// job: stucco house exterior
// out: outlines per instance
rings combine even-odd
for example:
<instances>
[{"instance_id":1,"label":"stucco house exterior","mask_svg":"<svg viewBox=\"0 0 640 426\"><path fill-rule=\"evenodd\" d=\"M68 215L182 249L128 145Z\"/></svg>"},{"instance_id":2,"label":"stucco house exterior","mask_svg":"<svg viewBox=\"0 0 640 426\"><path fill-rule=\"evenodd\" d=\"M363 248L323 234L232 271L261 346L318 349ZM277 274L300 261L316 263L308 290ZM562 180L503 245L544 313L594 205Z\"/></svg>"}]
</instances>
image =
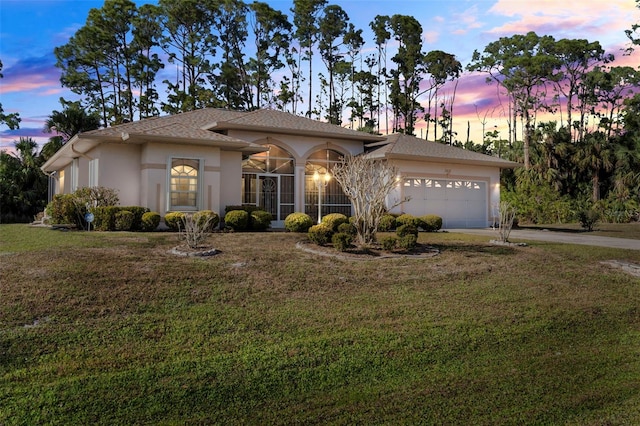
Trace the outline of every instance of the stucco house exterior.
<instances>
[{"instance_id":1,"label":"stucco house exterior","mask_svg":"<svg viewBox=\"0 0 640 426\"><path fill-rule=\"evenodd\" d=\"M443 217L445 227L485 227L491 224L492 207L500 201L499 177L501 169L517 167L517 163L403 135L377 136L274 110L245 112L208 108L175 115L151 118L77 134L41 167L53 179L55 193L70 193L81 187L99 186L117 189L121 205L144 206L163 215L170 211L214 210L223 216L225 206L258 205L274 216L273 227L281 227L286 215L300 210L316 217L318 213L318 187L313 180L314 173L326 174L345 155L365 155L395 163L400 172L399 186L392 197L411 200L396 207L395 211L420 215L432 213ZM321 189L322 216L335 211L351 215L351 204L334 178Z\"/></svg>"}]
</instances>

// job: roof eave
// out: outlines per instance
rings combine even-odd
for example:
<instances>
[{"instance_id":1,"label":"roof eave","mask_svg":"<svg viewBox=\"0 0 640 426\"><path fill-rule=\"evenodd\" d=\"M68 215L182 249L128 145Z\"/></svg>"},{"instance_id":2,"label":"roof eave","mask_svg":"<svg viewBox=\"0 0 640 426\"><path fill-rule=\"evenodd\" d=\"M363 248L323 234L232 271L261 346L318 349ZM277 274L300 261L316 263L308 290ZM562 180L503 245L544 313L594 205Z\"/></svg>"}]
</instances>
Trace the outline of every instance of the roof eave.
<instances>
[{"instance_id":1,"label":"roof eave","mask_svg":"<svg viewBox=\"0 0 640 426\"><path fill-rule=\"evenodd\" d=\"M385 157L389 159L416 161L427 161L439 163L461 164L466 165L472 165L490 167L497 167L501 169L511 169L521 167L523 166L521 164L504 160L503 161L481 160L451 158L427 156L419 156L406 154L386 153Z\"/></svg>"}]
</instances>

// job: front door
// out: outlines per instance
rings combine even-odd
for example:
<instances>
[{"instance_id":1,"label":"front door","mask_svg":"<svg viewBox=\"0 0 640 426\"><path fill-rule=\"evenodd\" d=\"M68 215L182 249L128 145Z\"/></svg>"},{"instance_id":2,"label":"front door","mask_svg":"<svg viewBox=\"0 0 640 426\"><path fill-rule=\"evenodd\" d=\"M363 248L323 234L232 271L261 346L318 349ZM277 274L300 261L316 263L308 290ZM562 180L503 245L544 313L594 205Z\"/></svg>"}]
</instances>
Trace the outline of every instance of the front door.
<instances>
[{"instance_id":1,"label":"front door","mask_svg":"<svg viewBox=\"0 0 640 426\"><path fill-rule=\"evenodd\" d=\"M294 211L294 179L293 175L283 174L243 174L243 204L248 205L254 205L270 213L273 217L272 228L283 228L286 216Z\"/></svg>"}]
</instances>

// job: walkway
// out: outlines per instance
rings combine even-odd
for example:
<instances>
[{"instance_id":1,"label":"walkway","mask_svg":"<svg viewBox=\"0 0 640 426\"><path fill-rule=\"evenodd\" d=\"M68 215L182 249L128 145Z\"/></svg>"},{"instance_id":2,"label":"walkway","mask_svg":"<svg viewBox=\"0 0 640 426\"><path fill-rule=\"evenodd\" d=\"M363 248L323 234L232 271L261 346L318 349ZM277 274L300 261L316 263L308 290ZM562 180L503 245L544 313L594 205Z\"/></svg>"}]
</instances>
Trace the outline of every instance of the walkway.
<instances>
[{"instance_id":1,"label":"walkway","mask_svg":"<svg viewBox=\"0 0 640 426\"><path fill-rule=\"evenodd\" d=\"M573 233L539 230L519 230L515 229L510 232L509 241L514 242L518 242L524 240L542 241L558 243L578 244L585 245L624 249L640 250L640 240L599 236L585 233ZM485 235L494 239L498 238L497 230L489 229L447 229L446 231L453 233L463 233L477 235Z\"/></svg>"}]
</instances>

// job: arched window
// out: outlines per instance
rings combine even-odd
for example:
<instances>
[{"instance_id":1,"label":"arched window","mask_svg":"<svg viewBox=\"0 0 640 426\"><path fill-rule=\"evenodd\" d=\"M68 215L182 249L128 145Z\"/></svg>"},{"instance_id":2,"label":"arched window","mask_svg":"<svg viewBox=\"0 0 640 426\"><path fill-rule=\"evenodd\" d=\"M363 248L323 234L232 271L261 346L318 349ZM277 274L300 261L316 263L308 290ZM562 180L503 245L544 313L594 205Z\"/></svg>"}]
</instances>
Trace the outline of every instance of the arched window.
<instances>
[{"instance_id":1,"label":"arched window","mask_svg":"<svg viewBox=\"0 0 640 426\"><path fill-rule=\"evenodd\" d=\"M294 211L294 172L295 162L293 156L285 150L273 144L263 145L269 149L267 151L251 155L244 159L243 163L242 188L242 204L256 206L272 214L274 221L283 221L287 215Z\"/></svg>"},{"instance_id":2,"label":"arched window","mask_svg":"<svg viewBox=\"0 0 640 426\"><path fill-rule=\"evenodd\" d=\"M322 209L321 216L331 213L341 213L347 216L351 216L351 205L350 201L343 191L339 183L333 177L322 189L322 199L319 201L318 192L318 186L314 181L313 177L316 172L323 176L328 172L333 175L332 171L335 164L341 161L343 154L333 150L327 149L322 149L310 155L305 165L305 212L313 218L318 217L318 202L320 202Z\"/></svg>"},{"instance_id":3,"label":"arched window","mask_svg":"<svg viewBox=\"0 0 640 426\"><path fill-rule=\"evenodd\" d=\"M198 204L199 160L189 159L177 159L172 159L170 177L170 192L169 196L170 202L170 206L169 210L198 210Z\"/></svg>"}]
</instances>

